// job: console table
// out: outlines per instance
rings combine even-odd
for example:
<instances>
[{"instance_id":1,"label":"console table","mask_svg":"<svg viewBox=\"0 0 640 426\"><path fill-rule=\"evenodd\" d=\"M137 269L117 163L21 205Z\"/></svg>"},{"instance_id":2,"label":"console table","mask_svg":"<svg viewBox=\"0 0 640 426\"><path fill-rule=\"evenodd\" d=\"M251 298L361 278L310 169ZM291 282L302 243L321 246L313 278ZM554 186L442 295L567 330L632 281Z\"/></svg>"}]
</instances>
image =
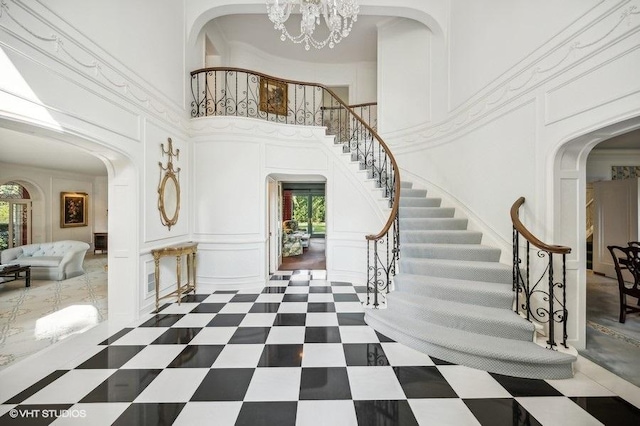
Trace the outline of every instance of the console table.
<instances>
[{"instance_id":1,"label":"console table","mask_svg":"<svg viewBox=\"0 0 640 426\"><path fill-rule=\"evenodd\" d=\"M180 305L182 295L196 290L196 261L197 243L189 242L169 246L150 251L154 258L155 266L155 298L156 313L159 311L159 300L175 296ZM160 277L160 259L164 257L175 257L176 261L176 289L165 296L159 297ZM182 273L182 257L186 256L187 274L187 283L181 283Z\"/></svg>"}]
</instances>

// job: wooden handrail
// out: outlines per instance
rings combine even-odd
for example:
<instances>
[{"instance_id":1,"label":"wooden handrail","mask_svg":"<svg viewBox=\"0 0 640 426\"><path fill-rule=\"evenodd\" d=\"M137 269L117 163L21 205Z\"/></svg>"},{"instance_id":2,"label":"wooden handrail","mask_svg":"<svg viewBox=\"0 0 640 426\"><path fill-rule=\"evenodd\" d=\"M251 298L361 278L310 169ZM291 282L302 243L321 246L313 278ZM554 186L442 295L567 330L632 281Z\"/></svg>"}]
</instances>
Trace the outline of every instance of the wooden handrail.
<instances>
[{"instance_id":1,"label":"wooden handrail","mask_svg":"<svg viewBox=\"0 0 640 426\"><path fill-rule=\"evenodd\" d=\"M525 202L525 197L519 197L511 207L510 214L513 226L516 230L518 232L522 235L532 244L536 247L549 253L568 254L571 252L571 248L566 246L554 245L550 245L543 242L533 235L522 223L519 218L519 209Z\"/></svg>"},{"instance_id":2,"label":"wooden handrail","mask_svg":"<svg viewBox=\"0 0 640 426\"><path fill-rule=\"evenodd\" d=\"M252 74L272 80L298 85L316 86L325 90L356 118L371 134L383 148L390 160L393 168L395 177L394 184L394 195L391 213L383 228L378 234L365 236L366 240L376 240L380 239L388 233L394 221L399 209L400 187L400 172L396 161L388 146L377 133L373 128L372 128L345 103L330 89L322 84L305 82L285 79L242 68L224 67L206 67L191 72L191 76L202 73L220 71L231 71Z\"/></svg>"}]
</instances>

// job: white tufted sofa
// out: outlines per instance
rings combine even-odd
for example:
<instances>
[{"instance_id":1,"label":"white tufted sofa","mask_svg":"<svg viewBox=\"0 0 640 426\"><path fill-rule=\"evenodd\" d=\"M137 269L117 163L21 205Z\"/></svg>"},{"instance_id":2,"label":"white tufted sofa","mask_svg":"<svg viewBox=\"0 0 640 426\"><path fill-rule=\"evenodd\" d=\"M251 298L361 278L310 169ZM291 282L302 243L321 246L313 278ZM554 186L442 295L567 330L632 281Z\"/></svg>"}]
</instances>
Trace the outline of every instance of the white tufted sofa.
<instances>
[{"instance_id":1,"label":"white tufted sofa","mask_svg":"<svg viewBox=\"0 0 640 426\"><path fill-rule=\"evenodd\" d=\"M59 281L84 274L83 263L85 255L90 246L86 242L67 240L53 242L32 244L3 250L0 254L0 264L14 264L27 265L31 266L31 279L55 280Z\"/></svg>"}]
</instances>

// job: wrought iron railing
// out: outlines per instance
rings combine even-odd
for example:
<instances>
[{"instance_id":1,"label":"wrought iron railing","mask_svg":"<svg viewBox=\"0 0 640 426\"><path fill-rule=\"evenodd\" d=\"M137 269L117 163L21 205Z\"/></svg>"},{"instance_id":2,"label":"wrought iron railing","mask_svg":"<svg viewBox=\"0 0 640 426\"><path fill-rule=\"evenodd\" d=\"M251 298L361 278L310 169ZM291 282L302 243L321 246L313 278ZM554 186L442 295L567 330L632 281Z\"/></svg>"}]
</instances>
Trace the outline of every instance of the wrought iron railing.
<instances>
[{"instance_id":1,"label":"wrought iron railing","mask_svg":"<svg viewBox=\"0 0 640 426\"><path fill-rule=\"evenodd\" d=\"M568 312L566 306L566 256L571 252L571 248L565 246L551 245L544 243L534 236L521 222L519 218L519 209L525 201L525 197L521 197L512 205L510 213L513 226L513 290L515 294L514 312L522 313L530 321L534 320L542 324L547 324L548 348L553 349L557 346L555 338L555 324L559 323L562 327L562 344L566 349ZM537 265L532 264L531 251L536 251L534 259L543 259L542 272L538 279L531 279L531 272ZM555 273L555 264L559 258L560 256L561 280L557 279ZM524 258L521 254L520 239L521 235L525 239ZM521 265L524 259L525 265Z\"/></svg>"},{"instance_id":2,"label":"wrought iron railing","mask_svg":"<svg viewBox=\"0 0 640 426\"><path fill-rule=\"evenodd\" d=\"M196 70L191 73L191 87L193 98L190 111L193 118L212 116L235 116L261 119L278 123L317 126L326 126L328 134L335 135L337 144L342 144L344 153L351 153L351 159L359 163L361 169L368 171L368 175L382 191L384 197L388 198L391 212L382 230L374 235L367 235L367 304L373 294L373 306L379 306L379 295L388 292L391 280L395 274L399 250L398 210L400 191L400 179L398 166L388 147L369 123L377 123L377 104L361 104L350 107L337 97L333 91L323 85L283 79L244 69L215 67ZM365 119L358 112L366 115Z\"/></svg>"}]
</instances>

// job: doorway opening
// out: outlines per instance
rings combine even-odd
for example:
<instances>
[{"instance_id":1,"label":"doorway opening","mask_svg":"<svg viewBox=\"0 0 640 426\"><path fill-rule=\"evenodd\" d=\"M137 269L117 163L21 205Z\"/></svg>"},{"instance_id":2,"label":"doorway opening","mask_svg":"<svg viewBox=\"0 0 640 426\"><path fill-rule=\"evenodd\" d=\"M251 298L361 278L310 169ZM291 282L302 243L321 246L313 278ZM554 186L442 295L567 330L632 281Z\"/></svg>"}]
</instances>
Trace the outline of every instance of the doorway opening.
<instances>
[{"instance_id":1,"label":"doorway opening","mask_svg":"<svg viewBox=\"0 0 640 426\"><path fill-rule=\"evenodd\" d=\"M31 197L28 190L24 186L17 182L8 182L0 185L0 250L11 248L31 243Z\"/></svg>"}]
</instances>

